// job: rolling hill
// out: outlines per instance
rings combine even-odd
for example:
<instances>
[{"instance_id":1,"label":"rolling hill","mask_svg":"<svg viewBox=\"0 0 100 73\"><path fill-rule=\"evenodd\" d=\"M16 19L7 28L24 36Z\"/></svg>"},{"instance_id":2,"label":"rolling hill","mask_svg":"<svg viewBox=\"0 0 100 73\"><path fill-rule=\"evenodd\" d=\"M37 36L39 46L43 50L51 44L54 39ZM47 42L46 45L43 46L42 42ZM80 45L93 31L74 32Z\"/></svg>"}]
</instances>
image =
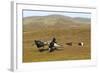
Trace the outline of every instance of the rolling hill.
<instances>
[{"instance_id":1,"label":"rolling hill","mask_svg":"<svg viewBox=\"0 0 100 73\"><path fill-rule=\"evenodd\" d=\"M37 30L39 26L40 28L38 29L48 27L53 27L51 28L55 27L59 28L60 27L61 29L62 26L65 27L69 28L74 27L76 27L85 26L85 24L90 24L90 19L86 18L78 18L80 17L74 18L70 17L61 15L59 15L53 14L55 15L42 16L38 16L24 17L23 20L23 25L25 29L24 28L25 31L31 29L29 30L34 29L36 28ZM84 25L82 25L83 23ZM89 25L86 25L87 26Z\"/></svg>"}]
</instances>

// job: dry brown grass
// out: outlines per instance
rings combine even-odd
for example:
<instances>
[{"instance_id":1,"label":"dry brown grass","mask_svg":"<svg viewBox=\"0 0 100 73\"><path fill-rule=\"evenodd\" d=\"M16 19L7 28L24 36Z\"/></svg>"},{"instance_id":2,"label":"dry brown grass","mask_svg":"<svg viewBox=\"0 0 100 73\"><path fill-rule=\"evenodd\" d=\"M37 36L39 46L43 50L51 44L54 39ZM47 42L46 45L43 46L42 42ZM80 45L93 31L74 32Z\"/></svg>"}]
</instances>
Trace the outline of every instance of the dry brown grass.
<instances>
[{"instance_id":1,"label":"dry brown grass","mask_svg":"<svg viewBox=\"0 0 100 73\"><path fill-rule=\"evenodd\" d=\"M49 61L53 61L68 60L75 60L90 59L91 57L90 36L90 26L88 25L84 25L83 27L83 25L79 27L66 28L68 27L65 28L65 26L61 26L61 28L59 27L60 28L56 27L47 27L43 28L37 27L40 29L32 29L31 31L27 31L23 32L23 62L27 63L28 62L34 62ZM56 50L50 53L47 51L39 52L37 47L34 45L33 47L32 44L34 41L34 40L39 39L47 41L45 40L51 40L53 36L55 36L57 40L57 42L63 45L63 48L60 49L63 49L58 51ZM84 46L82 47L77 45L79 44L76 43L80 42L82 42L80 41L84 42ZM74 44L71 46L69 46L64 43L69 43L67 42L71 42Z\"/></svg>"}]
</instances>

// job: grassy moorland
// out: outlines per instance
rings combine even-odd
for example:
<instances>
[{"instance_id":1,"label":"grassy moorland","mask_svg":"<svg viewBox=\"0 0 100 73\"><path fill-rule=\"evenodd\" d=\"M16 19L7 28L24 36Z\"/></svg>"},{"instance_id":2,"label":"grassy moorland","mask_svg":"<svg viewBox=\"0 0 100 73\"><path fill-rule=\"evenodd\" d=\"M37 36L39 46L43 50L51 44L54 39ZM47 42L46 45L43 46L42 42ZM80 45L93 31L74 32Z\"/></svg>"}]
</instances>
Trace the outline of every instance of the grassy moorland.
<instances>
[{"instance_id":1,"label":"grassy moorland","mask_svg":"<svg viewBox=\"0 0 100 73\"><path fill-rule=\"evenodd\" d=\"M78 60L87 59L91 59L91 52L90 41L91 43L90 38L91 40L90 35L91 30L90 25L90 19L82 18L73 18L65 16L59 15L51 15L47 16L35 16L23 18L23 61L24 63L31 62L35 62L48 61L52 61L69 60ZM63 45L62 50L56 50L50 53L49 54L48 50L42 51L44 52L39 52L37 47L34 44L32 47L32 45L36 39L41 40L48 41L46 40L50 40L53 38L51 37L56 37L58 44L59 44ZM78 42L84 42L84 46L83 47L78 45ZM73 45L71 46L66 45L65 43L69 43L67 42L72 42ZM45 46L45 49L49 48L47 47L49 46Z\"/></svg>"}]
</instances>

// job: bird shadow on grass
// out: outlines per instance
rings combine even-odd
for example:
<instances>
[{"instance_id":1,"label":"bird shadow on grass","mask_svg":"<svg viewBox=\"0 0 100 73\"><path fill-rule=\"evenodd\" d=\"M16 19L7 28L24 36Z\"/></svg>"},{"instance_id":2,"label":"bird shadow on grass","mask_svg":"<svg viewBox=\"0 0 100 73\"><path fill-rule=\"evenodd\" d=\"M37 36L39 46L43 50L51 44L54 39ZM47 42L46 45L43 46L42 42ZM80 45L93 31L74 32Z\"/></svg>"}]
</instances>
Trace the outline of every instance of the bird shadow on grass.
<instances>
[{"instance_id":1,"label":"bird shadow on grass","mask_svg":"<svg viewBox=\"0 0 100 73\"><path fill-rule=\"evenodd\" d=\"M64 49L53 49L48 52L58 51L62 51ZM40 52L48 51L48 48L44 49L39 49L39 53Z\"/></svg>"},{"instance_id":2,"label":"bird shadow on grass","mask_svg":"<svg viewBox=\"0 0 100 73\"><path fill-rule=\"evenodd\" d=\"M39 49L39 53L40 52L48 51L48 48L44 49Z\"/></svg>"},{"instance_id":3,"label":"bird shadow on grass","mask_svg":"<svg viewBox=\"0 0 100 73\"><path fill-rule=\"evenodd\" d=\"M33 51L36 52L46 52L46 51L51 52L58 51L62 51L64 49L52 49L49 51L48 48L43 48L41 49L35 50L31 50L33 53Z\"/></svg>"}]
</instances>

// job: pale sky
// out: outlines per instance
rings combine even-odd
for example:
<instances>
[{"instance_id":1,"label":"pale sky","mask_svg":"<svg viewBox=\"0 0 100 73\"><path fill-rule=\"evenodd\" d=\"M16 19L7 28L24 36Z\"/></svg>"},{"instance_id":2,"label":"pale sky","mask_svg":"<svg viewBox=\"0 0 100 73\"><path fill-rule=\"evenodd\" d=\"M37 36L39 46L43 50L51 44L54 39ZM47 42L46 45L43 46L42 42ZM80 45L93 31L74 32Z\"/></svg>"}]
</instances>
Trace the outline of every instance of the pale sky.
<instances>
[{"instance_id":1,"label":"pale sky","mask_svg":"<svg viewBox=\"0 0 100 73\"><path fill-rule=\"evenodd\" d=\"M36 11L28 10L24 10L23 13L23 17L36 16L43 16L50 15L54 14L67 16L72 17L80 17L87 18L91 18L91 14L89 13L80 13L68 12L54 12L42 11Z\"/></svg>"}]
</instances>

